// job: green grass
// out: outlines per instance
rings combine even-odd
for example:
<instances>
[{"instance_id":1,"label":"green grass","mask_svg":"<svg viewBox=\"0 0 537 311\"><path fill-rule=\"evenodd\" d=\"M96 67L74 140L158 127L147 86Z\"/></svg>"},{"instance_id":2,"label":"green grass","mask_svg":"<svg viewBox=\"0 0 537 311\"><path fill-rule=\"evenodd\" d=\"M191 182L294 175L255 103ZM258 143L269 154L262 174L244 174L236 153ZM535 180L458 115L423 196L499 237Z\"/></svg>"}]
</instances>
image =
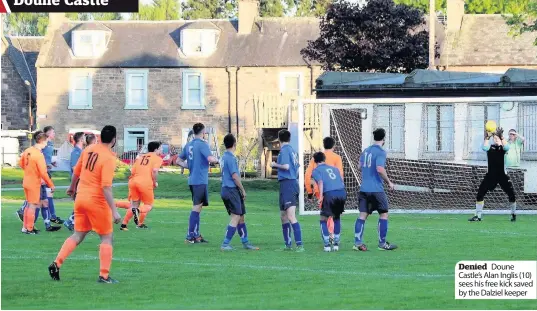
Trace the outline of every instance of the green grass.
<instances>
[{"instance_id":1,"label":"green grass","mask_svg":"<svg viewBox=\"0 0 537 311\"><path fill-rule=\"evenodd\" d=\"M306 253L276 252L282 245L281 226L279 221L277 185L274 181L255 180L247 182L247 224L251 242L260 247L260 251L250 252L240 249L231 253L221 253L219 247L229 220L219 196L219 186L216 180L210 180L210 206L204 209L201 218L201 231L211 243L204 245L185 245L183 241L191 203L184 176L164 173L160 178L155 207L146 220L151 229L144 231L133 229L124 233L116 227L113 265L111 275L122 283L114 285L97 284L98 268L98 236L91 234L62 267L62 282L54 282L49 279L46 267L54 259L68 233L63 229L58 232L29 236L20 234L21 223L13 215L20 202L2 202L2 309L345 309L533 309L536 301L526 300L454 300L454 267L459 260L535 260L537 245L537 217L521 215L516 223L510 223L507 216L486 216L482 223L467 223L467 215L391 215L389 240L401 248L392 252L371 251L364 253L352 252L355 215L343 215L342 250L338 253L323 253L317 216L300 216ZM376 214L366 225L365 240L371 247L376 243ZM56 204L59 216L66 217L72 209L72 201L62 200ZM114 188L115 197L126 198L126 187ZM236 235L232 244L238 247L240 242ZM43 227L40 219L38 227Z\"/></svg>"}]
</instances>

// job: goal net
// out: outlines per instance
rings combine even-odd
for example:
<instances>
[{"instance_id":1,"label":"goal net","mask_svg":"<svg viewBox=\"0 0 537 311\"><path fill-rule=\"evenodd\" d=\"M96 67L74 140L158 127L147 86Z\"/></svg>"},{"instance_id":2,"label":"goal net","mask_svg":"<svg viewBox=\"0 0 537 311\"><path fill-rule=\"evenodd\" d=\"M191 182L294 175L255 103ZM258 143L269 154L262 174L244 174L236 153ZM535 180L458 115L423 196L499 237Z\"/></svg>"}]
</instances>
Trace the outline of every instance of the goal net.
<instances>
[{"instance_id":1,"label":"goal net","mask_svg":"<svg viewBox=\"0 0 537 311\"><path fill-rule=\"evenodd\" d=\"M519 167L507 169L517 196L517 210L521 213L537 213L537 97L513 97L507 98L379 99L365 99L305 100L298 104L299 139L298 144L300 167L299 179L301 184L300 214L319 214L317 199L308 200L304 186L305 179L304 174L313 154L322 150L322 137L331 136L336 140L335 152L342 157L344 169L344 180L347 192L346 213L358 213L358 195L362 179L359 160L361 152L373 142L372 131L377 128L383 127L387 134L384 148L388 154L386 167L389 178L395 185L395 191L386 190L391 212L420 213L471 213L475 208L477 190L487 170L486 152L482 150L483 138L485 133L484 126L487 120L493 120L505 130L504 135L507 139L509 129L516 129L520 135L525 136L524 144L511 149L521 159ZM485 212L490 213L509 213L508 197L498 186L485 196Z\"/></svg>"}]
</instances>

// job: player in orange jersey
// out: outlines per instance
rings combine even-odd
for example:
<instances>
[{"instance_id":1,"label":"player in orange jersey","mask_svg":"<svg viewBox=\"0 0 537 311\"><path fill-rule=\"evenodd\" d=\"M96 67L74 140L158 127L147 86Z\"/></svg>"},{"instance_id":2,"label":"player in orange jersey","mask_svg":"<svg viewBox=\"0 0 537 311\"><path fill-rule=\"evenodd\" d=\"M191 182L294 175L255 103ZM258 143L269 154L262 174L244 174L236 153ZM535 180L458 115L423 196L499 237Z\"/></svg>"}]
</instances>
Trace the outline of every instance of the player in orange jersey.
<instances>
[{"instance_id":1,"label":"player in orange jersey","mask_svg":"<svg viewBox=\"0 0 537 311\"><path fill-rule=\"evenodd\" d=\"M23 185L26 201L28 202L28 206L24 211L24 215L23 219L24 227L23 233L30 234L37 234L39 231L34 228L35 216L36 208L41 205L47 200L46 196L42 198L41 191L42 179L53 192L54 188L54 185L47 172L47 168L44 156L42 150L47 144L47 138L45 133L41 131L37 131L34 135L36 143L31 147L25 150L21 156L19 166L24 170Z\"/></svg>"},{"instance_id":2,"label":"player in orange jersey","mask_svg":"<svg viewBox=\"0 0 537 311\"><path fill-rule=\"evenodd\" d=\"M79 180L74 210L75 216L75 231L70 237L66 239L55 260L48 268L52 280L60 280L60 268L66 259L84 239L87 234L93 230L100 236L101 241L99 254L100 262L100 273L98 283L119 283L108 275L112 260L113 249L112 245L113 235L113 223L119 223L121 219L114 201L112 190L112 185L116 163L116 155L111 151L116 142L116 128L107 124L101 131L101 143L90 146L83 151L80 159L75 167L71 184L67 191L68 195L73 196L75 192L75 188Z\"/></svg>"},{"instance_id":3,"label":"player in orange jersey","mask_svg":"<svg viewBox=\"0 0 537 311\"><path fill-rule=\"evenodd\" d=\"M161 142L150 142L148 145L148 153L138 157L134 163L129 181L129 199L131 202L132 209L127 211L120 229L127 232L127 224L134 215L134 221L138 228L143 229L149 228L144 223L147 214L151 211L154 200L154 190L158 185L157 181L158 171L162 165L163 161L161 157ZM145 205L140 206L141 202Z\"/></svg>"},{"instance_id":4,"label":"player in orange jersey","mask_svg":"<svg viewBox=\"0 0 537 311\"><path fill-rule=\"evenodd\" d=\"M326 158L325 164L336 167L339 171L342 178L343 178L343 166L341 157L333 151L335 144L335 140L331 137L325 137L323 140L324 153ZM318 200L320 196L319 189L315 183L312 189L312 172L317 166L317 165L312 157L307 168L305 175L305 184L306 190L308 194L308 198L311 200L314 195ZM334 227L334 223L332 217L329 217L327 223L330 235L330 240L332 244L333 241Z\"/></svg>"}]
</instances>

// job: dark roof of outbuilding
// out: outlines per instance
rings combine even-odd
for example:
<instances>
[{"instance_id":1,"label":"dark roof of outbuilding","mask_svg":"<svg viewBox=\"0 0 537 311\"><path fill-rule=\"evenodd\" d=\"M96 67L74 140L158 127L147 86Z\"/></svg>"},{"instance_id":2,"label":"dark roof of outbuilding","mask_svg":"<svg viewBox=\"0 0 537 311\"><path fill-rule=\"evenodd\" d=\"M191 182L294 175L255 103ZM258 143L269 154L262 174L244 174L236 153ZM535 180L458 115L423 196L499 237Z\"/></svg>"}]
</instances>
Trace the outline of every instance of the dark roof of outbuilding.
<instances>
[{"instance_id":1,"label":"dark roof of outbuilding","mask_svg":"<svg viewBox=\"0 0 537 311\"><path fill-rule=\"evenodd\" d=\"M35 65L43 42L44 37L33 37L9 36L4 38L7 44L7 51L6 53L8 57L13 64L23 81L26 80L30 82L32 87L32 97L36 99L36 93L37 73Z\"/></svg>"}]
</instances>

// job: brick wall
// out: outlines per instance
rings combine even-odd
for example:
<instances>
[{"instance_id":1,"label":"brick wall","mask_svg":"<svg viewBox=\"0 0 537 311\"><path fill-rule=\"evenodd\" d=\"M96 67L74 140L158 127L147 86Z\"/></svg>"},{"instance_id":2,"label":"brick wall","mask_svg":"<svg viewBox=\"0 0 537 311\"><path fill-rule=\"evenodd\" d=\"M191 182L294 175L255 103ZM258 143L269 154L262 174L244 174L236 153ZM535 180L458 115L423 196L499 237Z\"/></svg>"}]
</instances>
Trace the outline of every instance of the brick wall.
<instances>
[{"instance_id":1,"label":"brick wall","mask_svg":"<svg viewBox=\"0 0 537 311\"><path fill-rule=\"evenodd\" d=\"M182 128L190 128L195 122L202 122L207 126L216 127L220 138L228 131L228 93L229 87L228 74L225 68L205 68L195 69L203 74L205 85L205 110L182 110L182 73L185 69L176 68L148 69L148 110L125 110L126 70L113 68L87 69L38 68L38 87L37 91L39 95L38 116L47 116L37 120L40 128L50 124L56 127L57 144L63 143L70 128L80 128L99 129L108 123L118 128L118 144L123 145L124 127L147 128L149 140L159 140L175 145L181 145L182 136L181 132ZM301 72L303 76L303 85L305 94L311 93L310 78L310 69L305 67L277 68L246 67L239 70L239 122L241 134L253 131L253 106L250 100L254 94L265 93L279 93L280 72ZM69 82L71 73L76 71L92 73L93 79L93 108L89 110L68 110L69 98ZM231 68L231 101L232 133L236 132L236 117L235 68ZM314 81L320 73L320 69L314 68Z\"/></svg>"},{"instance_id":2,"label":"brick wall","mask_svg":"<svg viewBox=\"0 0 537 311\"><path fill-rule=\"evenodd\" d=\"M29 122L28 119L28 89L5 52L5 48L4 43L2 43L1 68L1 76L2 80L1 89L1 121L3 130L27 130Z\"/></svg>"}]
</instances>

